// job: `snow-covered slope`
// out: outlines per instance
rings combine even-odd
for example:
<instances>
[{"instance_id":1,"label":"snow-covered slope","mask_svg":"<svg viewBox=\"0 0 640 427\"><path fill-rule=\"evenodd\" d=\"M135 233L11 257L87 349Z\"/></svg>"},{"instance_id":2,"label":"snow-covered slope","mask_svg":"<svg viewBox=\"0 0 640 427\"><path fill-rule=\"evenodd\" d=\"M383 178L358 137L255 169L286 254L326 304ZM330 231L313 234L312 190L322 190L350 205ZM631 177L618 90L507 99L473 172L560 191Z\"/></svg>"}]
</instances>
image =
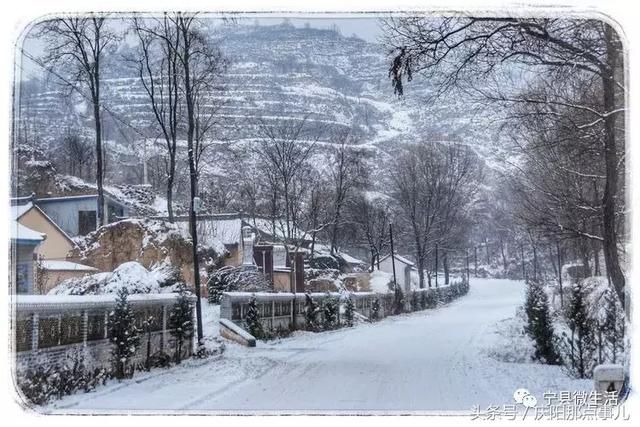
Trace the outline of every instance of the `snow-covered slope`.
<instances>
[{"instance_id":1,"label":"snow-covered slope","mask_svg":"<svg viewBox=\"0 0 640 427\"><path fill-rule=\"evenodd\" d=\"M457 141L472 144L483 157L491 155L491 128L484 117L476 115L477 107L455 96L429 103L426 98L432 91L426 79L417 78L407 85L404 99L395 97L388 76L389 61L383 46L353 37L345 37L335 31L310 28L297 28L290 25L259 26L240 24L225 29L221 34L221 47L231 64L224 82L225 91L214 99L222 106L218 112L221 125L214 137L222 146L250 144L256 137L256 127L259 121L300 120L308 115L308 124L320 130L319 151L330 152L332 148L332 137L338 130L350 128L357 137L354 149L365 150L375 182L377 168L395 155L398 144L410 142L428 142ZM157 132L150 129L153 122L146 95L133 70L120 58L128 53L124 46L104 65L103 103L108 111L104 114L107 151L118 159L122 167L107 167L108 181L115 183L140 177L140 162L144 149L143 138L157 139ZM91 119L86 101L77 95L65 100L60 87L52 83L42 86L30 81L28 90L23 90L23 108L29 107L35 113L35 119L47 127L41 140L53 150L62 135L72 129L91 135ZM227 151L212 148L206 155L203 174L223 174ZM150 141L146 154L162 153L162 144L159 140L155 148Z\"/></svg>"}]
</instances>

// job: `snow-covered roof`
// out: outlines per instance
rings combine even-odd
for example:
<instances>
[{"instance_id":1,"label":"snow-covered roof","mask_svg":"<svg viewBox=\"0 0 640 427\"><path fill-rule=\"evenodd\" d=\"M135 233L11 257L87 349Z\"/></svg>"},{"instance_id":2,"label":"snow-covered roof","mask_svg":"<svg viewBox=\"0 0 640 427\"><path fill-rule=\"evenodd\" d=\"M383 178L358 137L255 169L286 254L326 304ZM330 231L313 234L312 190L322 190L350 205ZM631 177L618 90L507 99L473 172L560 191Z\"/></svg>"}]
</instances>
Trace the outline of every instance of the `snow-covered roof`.
<instances>
[{"instance_id":1,"label":"snow-covered roof","mask_svg":"<svg viewBox=\"0 0 640 427\"><path fill-rule=\"evenodd\" d=\"M409 266L414 267L415 263L404 257L397 254L394 254L394 260L400 262ZM381 258L380 261L382 261L390 257L390 254L387 254L387 255Z\"/></svg>"},{"instance_id":2,"label":"snow-covered roof","mask_svg":"<svg viewBox=\"0 0 640 427\"><path fill-rule=\"evenodd\" d=\"M33 230L19 223L15 220L13 220L11 226L11 240L29 241L34 242L39 242L45 239L46 235Z\"/></svg>"},{"instance_id":3,"label":"snow-covered roof","mask_svg":"<svg viewBox=\"0 0 640 427\"><path fill-rule=\"evenodd\" d=\"M349 255L349 254L342 252L340 252L339 255L343 260L349 264L366 264L361 260L356 258Z\"/></svg>"},{"instance_id":4,"label":"snow-covered roof","mask_svg":"<svg viewBox=\"0 0 640 427\"><path fill-rule=\"evenodd\" d=\"M36 205L31 202L21 205L11 205L12 214L12 218L17 221L25 214L32 209L36 209L57 231L61 233L64 238L68 240L71 244L75 246L75 243L71 237L54 221L41 209Z\"/></svg>"},{"instance_id":5,"label":"snow-covered roof","mask_svg":"<svg viewBox=\"0 0 640 427\"><path fill-rule=\"evenodd\" d=\"M89 272L94 271L98 271L96 268L82 264L61 260L43 260L41 263L44 269L52 271L85 271Z\"/></svg>"},{"instance_id":6,"label":"snow-covered roof","mask_svg":"<svg viewBox=\"0 0 640 427\"><path fill-rule=\"evenodd\" d=\"M23 205L12 205L11 208L11 213L12 219L16 220L18 219L33 207L32 201Z\"/></svg>"}]
</instances>

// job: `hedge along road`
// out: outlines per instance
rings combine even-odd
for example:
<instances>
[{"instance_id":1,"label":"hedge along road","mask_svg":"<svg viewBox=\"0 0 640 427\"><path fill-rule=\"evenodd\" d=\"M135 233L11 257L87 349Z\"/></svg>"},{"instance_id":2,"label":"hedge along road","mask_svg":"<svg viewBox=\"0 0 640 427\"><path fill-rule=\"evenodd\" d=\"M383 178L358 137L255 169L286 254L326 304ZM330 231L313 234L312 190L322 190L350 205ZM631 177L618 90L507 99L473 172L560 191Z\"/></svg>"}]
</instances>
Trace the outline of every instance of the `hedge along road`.
<instances>
[{"instance_id":1,"label":"hedge along road","mask_svg":"<svg viewBox=\"0 0 640 427\"><path fill-rule=\"evenodd\" d=\"M111 383L90 393L69 396L44 408L48 412L117 412L144 411L206 413L210 412L307 413L333 412L348 413L446 411L469 413L475 404L484 409L490 405L513 404L513 392L519 388L526 388L541 401L544 391L589 390L592 382L585 380L572 380L563 373L561 368L532 363L505 363L490 356L493 349L511 345L512 340L496 332L500 321L513 317L525 298L525 285L519 281L491 279L472 279L469 294L445 306L430 310L390 317L373 324L361 324L356 327L321 333L298 333L291 337L271 342L259 342L258 347L251 349L230 343L221 358L206 360L189 360L174 368L138 374L133 379Z\"/></svg>"}]
</instances>

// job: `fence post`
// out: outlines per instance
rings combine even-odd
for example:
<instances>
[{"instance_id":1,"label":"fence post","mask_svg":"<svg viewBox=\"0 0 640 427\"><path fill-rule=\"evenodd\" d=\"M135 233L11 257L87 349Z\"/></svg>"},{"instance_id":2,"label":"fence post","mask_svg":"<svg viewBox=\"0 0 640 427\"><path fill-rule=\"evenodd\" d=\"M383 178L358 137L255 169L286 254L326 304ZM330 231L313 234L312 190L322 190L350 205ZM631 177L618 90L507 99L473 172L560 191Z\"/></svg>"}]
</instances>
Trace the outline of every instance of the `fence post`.
<instances>
[{"instance_id":1,"label":"fence post","mask_svg":"<svg viewBox=\"0 0 640 427\"><path fill-rule=\"evenodd\" d=\"M39 314L37 313L33 313L32 316L32 324L31 345L31 349L33 352L37 352L38 350L39 334Z\"/></svg>"},{"instance_id":2,"label":"fence post","mask_svg":"<svg viewBox=\"0 0 640 427\"><path fill-rule=\"evenodd\" d=\"M84 309L86 310L83 310L82 330L83 338L83 347L87 347L88 329L88 309Z\"/></svg>"}]
</instances>

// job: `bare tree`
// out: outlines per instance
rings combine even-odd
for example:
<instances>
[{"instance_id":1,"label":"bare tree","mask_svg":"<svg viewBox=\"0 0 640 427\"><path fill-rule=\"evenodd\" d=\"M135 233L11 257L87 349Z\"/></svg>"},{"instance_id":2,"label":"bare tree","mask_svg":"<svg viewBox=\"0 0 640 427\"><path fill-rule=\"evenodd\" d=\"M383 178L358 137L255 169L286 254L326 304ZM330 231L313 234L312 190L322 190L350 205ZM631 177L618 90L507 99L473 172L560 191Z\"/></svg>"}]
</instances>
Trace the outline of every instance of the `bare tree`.
<instances>
[{"instance_id":1,"label":"bare tree","mask_svg":"<svg viewBox=\"0 0 640 427\"><path fill-rule=\"evenodd\" d=\"M355 142L352 136L351 130L338 131L334 138L334 143L338 148L334 151L331 172L330 171L333 190L333 195L332 212L333 216L330 240L330 250L332 254L337 253L338 237L342 224L343 210L348 198L355 188L362 184L363 179L365 172L362 162L362 153L352 146Z\"/></svg>"},{"instance_id":2,"label":"bare tree","mask_svg":"<svg viewBox=\"0 0 640 427\"><path fill-rule=\"evenodd\" d=\"M45 40L47 53L43 59L43 62L59 69L65 75L69 76L67 83L76 89L82 92L86 90L92 105L95 135L96 179L98 195L97 206L97 218L98 224L104 224L106 220L104 212L103 167L101 87L101 65L107 49L114 46L118 39L115 33L107 27L105 15L91 15L84 17L56 18L42 23L38 34Z\"/></svg>"},{"instance_id":3,"label":"bare tree","mask_svg":"<svg viewBox=\"0 0 640 427\"><path fill-rule=\"evenodd\" d=\"M174 20L165 15L162 19L154 19L150 24L139 18L132 18L132 30L138 40L138 46L135 58L128 58L135 66L137 74L146 93L149 98L151 110L165 142L168 157L165 161L167 210L169 222L173 222L173 195L176 170L177 142L181 116L180 88L182 76L177 53L181 45L180 33Z\"/></svg>"},{"instance_id":4,"label":"bare tree","mask_svg":"<svg viewBox=\"0 0 640 427\"><path fill-rule=\"evenodd\" d=\"M175 51L181 67L183 97L185 101L187 153L189 172L189 191L190 197L189 206L190 230L193 246L194 280L195 290L198 297L196 301L196 315L199 347L203 345L202 317L200 299L200 272L197 252L198 248L197 230L195 206L195 199L198 195L198 146L202 141L198 133L198 117L199 111L202 107L199 103L202 99L199 95L201 88L220 76L219 61L221 57L218 50L210 42L201 30L202 23L194 13L177 13L169 17L169 21L175 26L180 38L179 48Z\"/></svg>"},{"instance_id":5,"label":"bare tree","mask_svg":"<svg viewBox=\"0 0 640 427\"><path fill-rule=\"evenodd\" d=\"M451 143L443 144L425 143L411 145L399 155L390 172L394 197L399 204L400 212L398 218L401 222L402 228L413 250L418 270L420 287L424 288L424 274L428 256L442 234L446 222L452 220L447 214L448 209L457 205L454 201L464 199L466 186L477 178L478 159L467 147Z\"/></svg>"},{"instance_id":6,"label":"bare tree","mask_svg":"<svg viewBox=\"0 0 640 427\"><path fill-rule=\"evenodd\" d=\"M396 93L403 94L403 78L410 80L417 71L437 85L438 92L442 93L478 78L485 80L501 67L516 63L534 71L534 76L545 75L551 77L554 84L562 84L578 75L583 75L600 85L601 104L596 110L580 103L568 102L562 97L545 98L514 96L502 98L508 102L525 102L547 107L546 112L553 113L553 106L561 106L589 113L589 120L579 125L600 129L601 161L604 166L605 186L602 196L602 239L608 275L620 300L624 302L625 278L619 260L617 216L618 188L623 165L619 147L624 144L624 91L623 52L620 38L608 23L594 19L461 17L432 18L428 17L403 17L384 21L388 45L394 52L389 72Z\"/></svg>"},{"instance_id":7,"label":"bare tree","mask_svg":"<svg viewBox=\"0 0 640 427\"><path fill-rule=\"evenodd\" d=\"M261 119L258 129L260 141L252 149L265 169L269 184L273 217L271 221L275 221L278 213L278 204L281 199L284 203L283 207L285 236L289 239L293 237L294 229L292 221L296 207L294 203L294 184L297 179L309 166L308 161L314 150L318 134L309 130L307 121L309 114L298 120L284 120L274 124Z\"/></svg>"},{"instance_id":8,"label":"bare tree","mask_svg":"<svg viewBox=\"0 0 640 427\"><path fill-rule=\"evenodd\" d=\"M358 236L363 240L370 255L369 259L371 271L379 267L380 256L389 247L390 243L389 236L390 210L387 202L379 198L371 200L363 193L359 193L352 201L349 206L351 222L355 224L358 230Z\"/></svg>"},{"instance_id":9,"label":"bare tree","mask_svg":"<svg viewBox=\"0 0 640 427\"><path fill-rule=\"evenodd\" d=\"M91 166L94 160L94 151L90 144L90 143L73 131L69 131L63 138L59 153L63 157L60 162L60 164L64 165L67 172L71 175L84 179L86 176L87 169Z\"/></svg>"}]
</instances>

